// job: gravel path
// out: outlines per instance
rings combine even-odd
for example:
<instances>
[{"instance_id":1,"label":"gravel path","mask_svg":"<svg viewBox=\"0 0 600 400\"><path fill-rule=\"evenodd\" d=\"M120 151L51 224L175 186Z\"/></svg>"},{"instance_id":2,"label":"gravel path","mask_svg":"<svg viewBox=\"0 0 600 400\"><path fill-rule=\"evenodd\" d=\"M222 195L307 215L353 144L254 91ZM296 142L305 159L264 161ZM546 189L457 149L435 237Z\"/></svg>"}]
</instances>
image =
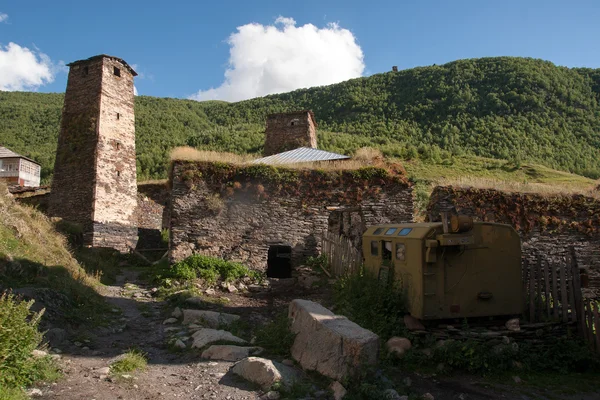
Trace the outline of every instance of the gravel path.
<instances>
[{"instance_id":1,"label":"gravel path","mask_svg":"<svg viewBox=\"0 0 600 400\"><path fill-rule=\"evenodd\" d=\"M261 393L228 372L233 363L201 361L197 354L172 352L167 347L166 325L161 324L165 318L164 308L165 304L154 300L150 295L148 288L138 281L138 272L125 269L112 286L108 286L105 295L107 300L121 316L112 327L99 329L94 332L86 332L62 347L62 362L65 376L57 383L41 387L43 395L38 398L57 399L156 399L171 398L194 399L257 399ZM138 348L147 354L148 366L145 370L131 373L131 378L117 378L107 377L102 369L108 367L111 360L131 348Z\"/></svg>"}]
</instances>

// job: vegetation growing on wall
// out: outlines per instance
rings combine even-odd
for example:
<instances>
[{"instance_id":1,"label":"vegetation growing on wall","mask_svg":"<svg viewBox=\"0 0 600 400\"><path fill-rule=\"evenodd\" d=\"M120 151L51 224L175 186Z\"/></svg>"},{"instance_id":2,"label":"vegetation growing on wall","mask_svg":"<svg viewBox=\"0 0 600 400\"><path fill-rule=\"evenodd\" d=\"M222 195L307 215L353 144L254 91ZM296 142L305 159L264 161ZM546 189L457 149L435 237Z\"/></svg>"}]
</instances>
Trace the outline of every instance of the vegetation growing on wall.
<instances>
[{"instance_id":1,"label":"vegetation growing on wall","mask_svg":"<svg viewBox=\"0 0 600 400\"><path fill-rule=\"evenodd\" d=\"M321 149L350 154L361 147L373 146L382 150L386 156L434 161L451 160L453 156L476 155L508 160L516 163L531 162L596 178L600 177L600 104L600 72L596 69L558 67L547 61L524 58L497 57L461 60L442 65L378 74L333 85L302 90L234 103L210 101L205 102L136 96L136 137L139 179L165 178L169 152L173 147L186 145L203 149L234 152L240 154L262 152L265 116L269 113L307 109L313 110L319 124L318 141ZM55 94L1 92L0 97L0 143L42 163L44 178L52 173L63 95Z\"/></svg>"},{"instance_id":2,"label":"vegetation growing on wall","mask_svg":"<svg viewBox=\"0 0 600 400\"><path fill-rule=\"evenodd\" d=\"M482 220L488 220L492 214L495 222L511 224L515 229L525 232L529 232L538 226L541 230L559 231L572 230L588 235L598 234L600 230L600 200L582 195L569 195L545 196L528 193L510 193L489 189L439 187L434 190L430 207L447 198L453 202L457 210L468 210L467 214L476 216ZM436 214L436 212L431 208L427 211Z\"/></svg>"}]
</instances>

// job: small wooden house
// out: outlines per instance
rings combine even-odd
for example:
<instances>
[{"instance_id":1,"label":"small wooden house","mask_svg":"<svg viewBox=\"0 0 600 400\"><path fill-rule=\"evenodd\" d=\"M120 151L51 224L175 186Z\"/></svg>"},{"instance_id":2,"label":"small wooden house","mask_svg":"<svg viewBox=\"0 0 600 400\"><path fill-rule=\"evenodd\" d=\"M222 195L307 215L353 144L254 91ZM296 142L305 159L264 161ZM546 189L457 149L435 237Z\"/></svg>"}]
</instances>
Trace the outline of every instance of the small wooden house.
<instances>
[{"instance_id":1,"label":"small wooden house","mask_svg":"<svg viewBox=\"0 0 600 400\"><path fill-rule=\"evenodd\" d=\"M39 187L40 185L41 165L34 161L28 158L18 154L4 147L0 146L0 180L6 181L10 185L15 185L25 187Z\"/></svg>"}]
</instances>

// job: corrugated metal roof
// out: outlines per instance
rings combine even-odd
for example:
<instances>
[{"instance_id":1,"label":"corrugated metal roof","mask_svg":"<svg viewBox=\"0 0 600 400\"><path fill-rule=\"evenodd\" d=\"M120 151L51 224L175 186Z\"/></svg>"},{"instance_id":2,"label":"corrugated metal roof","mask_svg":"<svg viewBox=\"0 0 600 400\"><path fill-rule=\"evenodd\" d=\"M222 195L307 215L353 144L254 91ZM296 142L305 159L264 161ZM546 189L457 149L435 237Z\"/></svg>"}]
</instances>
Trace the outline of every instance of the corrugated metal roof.
<instances>
[{"instance_id":1,"label":"corrugated metal roof","mask_svg":"<svg viewBox=\"0 0 600 400\"><path fill-rule=\"evenodd\" d=\"M301 147L296 149L276 154L255 160L251 163L276 164L284 164L299 163L323 161L329 161L347 159L351 157L318 149L303 147Z\"/></svg>"},{"instance_id":2,"label":"corrugated metal roof","mask_svg":"<svg viewBox=\"0 0 600 400\"><path fill-rule=\"evenodd\" d=\"M41 165L39 163L29 158L16 153L4 147L0 146L0 158L22 158L30 161L39 165Z\"/></svg>"},{"instance_id":3,"label":"corrugated metal roof","mask_svg":"<svg viewBox=\"0 0 600 400\"><path fill-rule=\"evenodd\" d=\"M0 146L0 158L11 158L22 157L22 156L4 147Z\"/></svg>"}]
</instances>

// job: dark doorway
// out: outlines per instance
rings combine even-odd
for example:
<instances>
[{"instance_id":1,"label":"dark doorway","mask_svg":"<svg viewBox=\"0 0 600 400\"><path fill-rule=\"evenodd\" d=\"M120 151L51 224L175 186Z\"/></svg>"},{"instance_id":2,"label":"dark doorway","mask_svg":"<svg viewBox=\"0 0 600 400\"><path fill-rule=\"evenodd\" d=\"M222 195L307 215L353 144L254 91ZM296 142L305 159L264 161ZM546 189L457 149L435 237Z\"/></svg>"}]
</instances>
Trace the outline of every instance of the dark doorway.
<instances>
[{"instance_id":1,"label":"dark doorway","mask_svg":"<svg viewBox=\"0 0 600 400\"><path fill-rule=\"evenodd\" d=\"M291 254L292 250L291 246L283 245L271 245L268 250L267 273L267 277L274 278L292 278L291 274L292 270L291 265Z\"/></svg>"}]
</instances>

